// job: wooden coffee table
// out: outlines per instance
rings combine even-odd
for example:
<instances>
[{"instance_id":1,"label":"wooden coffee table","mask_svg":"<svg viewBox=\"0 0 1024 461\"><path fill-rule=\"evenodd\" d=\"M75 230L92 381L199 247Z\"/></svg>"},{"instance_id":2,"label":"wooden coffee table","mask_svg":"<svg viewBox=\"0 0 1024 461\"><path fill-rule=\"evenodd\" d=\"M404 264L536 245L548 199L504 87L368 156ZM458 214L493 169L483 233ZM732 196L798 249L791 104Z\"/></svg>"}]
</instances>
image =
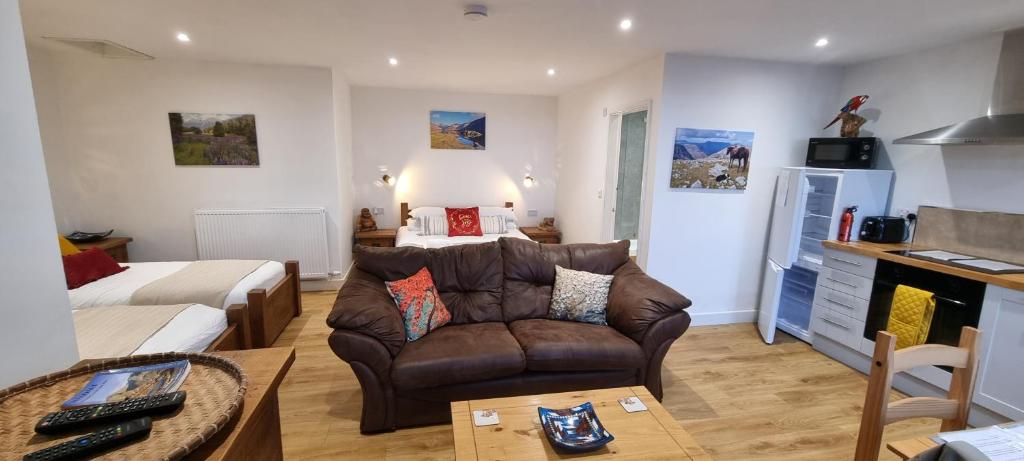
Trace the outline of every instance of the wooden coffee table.
<instances>
[{"instance_id":1,"label":"wooden coffee table","mask_svg":"<svg viewBox=\"0 0 1024 461\"><path fill-rule=\"evenodd\" d=\"M531 460L544 459L553 460L574 457L585 457L589 459L686 460L710 461L711 459L695 441L643 386L453 402L451 407L456 459L460 461L475 460ZM600 421L616 439L598 451L578 455L556 452L547 439L540 424L537 410L538 406L557 409L572 407L588 401L592 403ZM501 422L497 425L476 427L473 422L472 410L497 410ZM648 407L648 411L627 413L618 402L619 398L636 396Z\"/></svg>"}]
</instances>

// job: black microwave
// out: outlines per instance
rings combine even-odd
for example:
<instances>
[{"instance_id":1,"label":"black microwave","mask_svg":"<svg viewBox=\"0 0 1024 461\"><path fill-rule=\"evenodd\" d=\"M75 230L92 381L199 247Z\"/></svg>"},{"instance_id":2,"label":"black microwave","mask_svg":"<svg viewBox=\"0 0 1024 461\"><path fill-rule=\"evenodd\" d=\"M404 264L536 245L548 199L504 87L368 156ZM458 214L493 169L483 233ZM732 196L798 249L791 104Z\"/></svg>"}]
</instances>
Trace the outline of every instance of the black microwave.
<instances>
[{"instance_id":1,"label":"black microwave","mask_svg":"<svg viewBox=\"0 0 1024 461\"><path fill-rule=\"evenodd\" d=\"M878 142L878 138L872 137L858 137L854 138L810 138L805 166L823 168L858 169L873 169L875 165Z\"/></svg>"}]
</instances>

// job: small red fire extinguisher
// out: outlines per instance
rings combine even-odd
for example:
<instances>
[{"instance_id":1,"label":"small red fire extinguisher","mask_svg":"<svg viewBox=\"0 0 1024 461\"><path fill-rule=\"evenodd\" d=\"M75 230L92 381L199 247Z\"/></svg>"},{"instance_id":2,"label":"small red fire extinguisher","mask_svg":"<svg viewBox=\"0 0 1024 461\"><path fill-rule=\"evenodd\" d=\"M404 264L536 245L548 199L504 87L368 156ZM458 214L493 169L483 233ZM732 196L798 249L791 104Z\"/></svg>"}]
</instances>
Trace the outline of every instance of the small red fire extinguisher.
<instances>
[{"instance_id":1,"label":"small red fire extinguisher","mask_svg":"<svg viewBox=\"0 0 1024 461\"><path fill-rule=\"evenodd\" d=\"M852 206L845 209L841 217L838 235L838 240L844 242L849 242L850 240L854 218L854 214L857 210L857 206Z\"/></svg>"}]
</instances>

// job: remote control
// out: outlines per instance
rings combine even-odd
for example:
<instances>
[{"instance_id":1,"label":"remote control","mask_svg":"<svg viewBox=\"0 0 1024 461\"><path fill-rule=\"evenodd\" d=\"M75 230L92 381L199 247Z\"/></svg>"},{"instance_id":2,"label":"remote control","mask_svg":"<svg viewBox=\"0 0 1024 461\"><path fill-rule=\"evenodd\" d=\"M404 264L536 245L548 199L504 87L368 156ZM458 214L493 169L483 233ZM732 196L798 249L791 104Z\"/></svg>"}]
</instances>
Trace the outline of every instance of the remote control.
<instances>
[{"instance_id":1,"label":"remote control","mask_svg":"<svg viewBox=\"0 0 1024 461\"><path fill-rule=\"evenodd\" d=\"M43 434L55 434L114 420L124 420L141 416L171 411L181 405L187 396L184 390L171 393L158 394L151 396L124 400L119 402L86 406L50 413L43 417L36 425L35 432Z\"/></svg>"},{"instance_id":2,"label":"remote control","mask_svg":"<svg viewBox=\"0 0 1024 461\"><path fill-rule=\"evenodd\" d=\"M149 433L152 427L152 420L148 417L142 417L99 430L78 438L31 453L24 456L23 461L51 461L80 459L90 454L105 450L109 448L123 444L131 440Z\"/></svg>"}]
</instances>

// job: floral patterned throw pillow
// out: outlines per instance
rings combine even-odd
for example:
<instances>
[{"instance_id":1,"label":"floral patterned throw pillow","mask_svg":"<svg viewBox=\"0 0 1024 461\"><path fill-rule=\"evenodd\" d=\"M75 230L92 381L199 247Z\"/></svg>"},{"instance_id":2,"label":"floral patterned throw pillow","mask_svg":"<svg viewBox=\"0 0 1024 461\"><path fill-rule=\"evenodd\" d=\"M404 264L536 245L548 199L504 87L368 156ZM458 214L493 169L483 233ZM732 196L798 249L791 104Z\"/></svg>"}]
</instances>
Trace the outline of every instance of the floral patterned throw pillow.
<instances>
[{"instance_id":1,"label":"floral patterned throw pillow","mask_svg":"<svg viewBox=\"0 0 1024 461\"><path fill-rule=\"evenodd\" d=\"M443 303L432 280L432 276L428 269L424 267L412 276L405 279L385 282L388 290L395 301L402 316L408 341L415 341L430 332L448 323L451 319L450 313Z\"/></svg>"},{"instance_id":2,"label":"floral patterned throw pillow","mask_svg":"<svg viewBox=\"0 0 1024 461\"><path fill-rule=\"evenodd\" d=\"M470 208L445 208L448 227L448 236L483 236L478 206Z\"/></svg>"},{"instance_id":3,"label":"floral patterned throw pillow","mask_svg":"<svg viewBox=\"0 0 1024 461\"><path fill-rule=\"evenodd\" d=\"M603 325L607 325L606 316L606 310L609 290L614 276L567 269L556 265L556 274L549 311L548 318L560 320L568 320Z\"/></svg>"}]
</instances>

